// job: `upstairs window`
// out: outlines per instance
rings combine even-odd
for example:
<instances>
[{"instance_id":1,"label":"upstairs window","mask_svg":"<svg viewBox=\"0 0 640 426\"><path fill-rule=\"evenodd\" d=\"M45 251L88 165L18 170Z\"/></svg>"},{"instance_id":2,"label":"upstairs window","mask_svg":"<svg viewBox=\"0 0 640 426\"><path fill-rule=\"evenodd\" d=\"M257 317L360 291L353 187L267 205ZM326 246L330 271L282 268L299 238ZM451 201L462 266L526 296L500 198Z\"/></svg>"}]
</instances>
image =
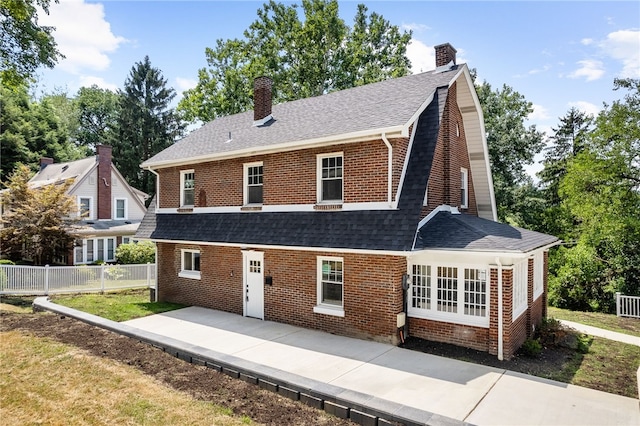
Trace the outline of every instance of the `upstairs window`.
<instances>
[{"instance_id":1,"label":"upstairs window","mask_svg":"<svg viewBox=\"0 0 640 426\"><path fill-rule=\"evenodd\" d=\"M244 204L263 204L263 162L257 163L245 164L245 197Z\"/></svg>"},{"instance_id":2,"label":"upstairs window","mask_svg":"<svg viewBox=\"0 0 640 426\"><path fill-rule=\"evenodd\" d=\"M91 219L93 218L92 209L92 198L90 197L78 197L79 215L84 219Z\"/></svg>"},{"instance_id":3,"label":"upstairs window","mask_svg":"<svg viewBox=\"0 0 640 426\"><path fill-rule=\"evenodd\" d=\"M460 191L461 189L460 200L460 207L464 209L468 208L468 170L465 168L461 168L461 184Z\"/></svg>"},{"instance_id":4,"label":"upstairs window","mask_svg":"<svg viewBox=\"0 0 640 426\"><path fill-rule=\"evenodd\" d=\"M126 199L115 199L114 208L115 212L114 213L114 218L117 219L127 219L127 210Z\"/></svg>"},{"instance_id":5,"label":"upstairs window","mask_svg":"<svg viewBox=\"0 0 640 426\"><path fill-rule=\"evenodd\" d=\"M319 156L318 159L318 198L319 202L343 202L343 157L342 153L335 153Z\"/></svg>"},{"instance_id":6,"label":"upstairs window","mask_svg":"<svg viewBox=\"0 0 640 426\"><path fill-rule=\"evenodd\" d=\"M190 207L194 206L194 197L195 179L195 175L194 170L188 170L184 171L181 171L181 206L186 206Z\"/></svg>"}]
</instances>

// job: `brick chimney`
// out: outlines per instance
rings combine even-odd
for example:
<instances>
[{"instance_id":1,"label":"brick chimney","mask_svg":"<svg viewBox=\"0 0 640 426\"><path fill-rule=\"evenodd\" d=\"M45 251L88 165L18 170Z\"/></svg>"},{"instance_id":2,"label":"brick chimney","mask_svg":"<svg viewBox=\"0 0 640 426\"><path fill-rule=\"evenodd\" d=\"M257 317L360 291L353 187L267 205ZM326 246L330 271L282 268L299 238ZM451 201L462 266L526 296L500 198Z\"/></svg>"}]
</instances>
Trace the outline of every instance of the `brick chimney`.
<instances>
[{"instance_id":1,"label":"brick chimney","mask_svg":"<svg viewBox=\"0 0 640 426\"><path fill-rule=\"evenodd\" d=\"M269 121L272 111L272 87L273 83L271 78L264 76L260 76L254 80L254 125L257 126L264 124Z\"/></svg>"},{"instance_id":2,"label":"brick chimney","mask_svg":"<svg viewBox=\"0 0 640 426\"><path fill-rule=\"evenodd\" d=\"M435 47L436 64L436 68L448 65L451 61L455 66L456 62L456 49L452 45L448 43L444 43Z\"/></svg>"},{"instance_id":3,"label":"brick chimney","mask_svg":"<svg viewBox=\"0 0 640 426\"><path fill-rule=\"evenodd\" d=\"M112 219L111 180L112 146L98 145L97 148L98 173L97 186L97 219Z\"/></svg>"},{"instance_id":4,"label":"brick chimney","mask_svg":"<svg viewBox=\"0 0 640 426\"><path fill-rule=\"evenodd\" d=\"M46 166L54 163L54 162L53 158L46 157L42 157L40 160L40 171L42 171Z\"/></svg>"}]
</instances>

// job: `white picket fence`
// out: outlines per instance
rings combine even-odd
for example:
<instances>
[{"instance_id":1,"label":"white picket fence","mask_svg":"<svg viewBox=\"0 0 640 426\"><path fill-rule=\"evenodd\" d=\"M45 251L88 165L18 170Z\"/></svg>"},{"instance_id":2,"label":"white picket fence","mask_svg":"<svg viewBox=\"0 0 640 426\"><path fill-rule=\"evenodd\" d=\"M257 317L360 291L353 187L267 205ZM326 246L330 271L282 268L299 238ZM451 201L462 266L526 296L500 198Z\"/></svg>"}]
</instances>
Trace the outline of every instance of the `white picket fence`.
<instances>
[{"instance_id":1,"label":"white picket fence","mask_svg":"<svg viewBox=\"0 0 640 426\"><path fill-rule=\"evenodd\" d=\"M155 264L139 264L133 265L63 266L59 267L43 266L0 265L0 295L42 295L83 292L101 292L119 289L126 289L155 287L156 281L156 269Z\"/></svg>"},{"instance_id":2,"label":"white picket fence","mask_svg":"<svg viewBox=\"0 0 640 426\"><path fill-rule=\"evenodd\" d=\"M616 310L617 316L622 316L629 317L640 318L640 297L636 296L630 296L622 295L619 291L616 294Z\"/></svg>"}]
</instances>

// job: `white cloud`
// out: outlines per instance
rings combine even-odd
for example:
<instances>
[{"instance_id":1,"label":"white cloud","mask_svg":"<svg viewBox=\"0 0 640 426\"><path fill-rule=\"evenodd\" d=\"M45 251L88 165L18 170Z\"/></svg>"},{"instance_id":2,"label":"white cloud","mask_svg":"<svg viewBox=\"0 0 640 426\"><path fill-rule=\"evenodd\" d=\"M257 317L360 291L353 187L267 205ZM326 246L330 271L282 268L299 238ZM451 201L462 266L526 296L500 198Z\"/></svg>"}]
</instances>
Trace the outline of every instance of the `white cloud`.
<instances>
[{"instance_id":1,"label":"white cloud","mask_svg":"<svg viewBox=\"0 0 640 426\"><path fill-rule=\"evenodd\" d=\"M580 67L569 75L570 78L586 78L586 81L592 81L596 80L600 78L605 74L604 67L603 63L601 61L592 59L587 59L578 61Z\"/></svg>"},{"instance_id":2,"label":"white cloud","mask_svg":"<svg viewBox=\"0 0 640 426\"><path fill-rule=\"evenodd\" d=\"M548 120L550 117L548 109L541 105L535 104L533 104L533 112L526 118L530 121L541 121Z\"/></svg>"},{"instance_id":3,"label":"white cloud","mask_svg":"<svg viewBox=\"0 0 640 426\"><path fill-rule=\"evenodd\" d=\"M127 41L124 37L114 35L111 30L110 23L105 20L104 5L97 3L88 4L81 0L60 0L60 3L52 3L50 7L50 14L39 13L39 23L43 25L52 26L56 28L53 34L60 51L66 58L57 65L62 69L75 74L80 74L84 69L95 70L105 70L110 64L109 53L115 52L121 44Z\"/></svg>"},{"instance_id":4,"label":"white cloud","mask_svg":"<svg viewBox=\"0 0 640 426\"><path fill-rule=\"evenodd\" d=\"M414 23L402 23L400 28L406 31L419 32L427 31L431 28L424 24Z\"/></svg>"},{"instance_id":5,"label":"white cloud","mask_svg":"<svg viewBox=\"0 0 640 426\"><path fill-rule=\"evenodd\" d=\"M623 67L619 74L623 78L640 78L640 30L621 30L608 34L606 39L599 44L604 54L622 63Z\"/></svg>"},{"instance_id":6,"label":"white cloud","mask_svg":"<svg viewBox=\"0 0 640 426\"><path fill-rule=\"evenodd\" d=\"M435 51L433 46L428 46L422 42L414 38L412 39L407 47L407 56L411 62L412 68L412 72L415 74L435 69Z\"/></svg>"},{"instance_id":7,"label":"white cloud","mask_svg":"<svg viewBox=\"0 0 640 426\"><path fill-rule=\"evenodd\" d=\"M597 116L601 109L601 108L589 102L583 101L576 101L570 102L568 104L569 107L574 107L581 111L593 116Z\"/></svg>"},{"instance_id":8,"label":"white cloud","mask_svg":"<svg viewBox=\"0 0 640 426\"><path fill-rule=\"evenodd\" d=\"M115 84L109 83L105 81L102 77L90 76L80 76L79 81L79 87L89 87L95 85L103 89L107 89L113 91L117 91L119 87Z\"/></svg>"},{"instance_id":9,"label":"white cloud","mask_svg":"<svg viewBox=\"0 0 640 426\"><path fill-rule=\"evenodd\" d=\"M177 76L175 80L176 82L175 89L178 94L180 94L185 91L193 88L197 86L198 80L186 78L178 77Z\"/></svg>"},{"instance_id":10,"label":"white cloud","mask_svg":"<svg viewBox=\"0 0 640 426\"><path fill-rule=\"evenodd\" d=\"M593 42L594 40L590 38L583 38L580 43L586 46L593 44Z\"/></svg>"}]
</instances>

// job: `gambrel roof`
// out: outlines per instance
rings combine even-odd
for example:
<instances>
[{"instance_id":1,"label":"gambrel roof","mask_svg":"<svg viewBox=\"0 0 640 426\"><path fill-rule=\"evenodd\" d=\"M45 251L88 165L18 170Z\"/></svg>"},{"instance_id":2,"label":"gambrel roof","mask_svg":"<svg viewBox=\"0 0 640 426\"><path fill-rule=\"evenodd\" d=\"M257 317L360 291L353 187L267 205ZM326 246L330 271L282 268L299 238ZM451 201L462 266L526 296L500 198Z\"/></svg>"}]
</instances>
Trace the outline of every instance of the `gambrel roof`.
<instances>
[{"instance_id":1,"label":"gambrel roof","mask_svg":"<svg viewBox=\"0 0 640 426\"><path fill-rule=\"evenodd\" d=\"M394 133L408 136L409 127L417 118L437 88L450 85L462 71L464 66L456 66L444 72L428 72L366 85L309 98L273 105L272 120L263 126L253 126L253 111L218 118L206 124L186 137L143 163L141 167L157 168L178 163L198 162L227 155L239 156L269 149L280 150L288 146L302 147L330 139L338 141L386 133L389 138Z\"/></svg>"}]
</instances>

